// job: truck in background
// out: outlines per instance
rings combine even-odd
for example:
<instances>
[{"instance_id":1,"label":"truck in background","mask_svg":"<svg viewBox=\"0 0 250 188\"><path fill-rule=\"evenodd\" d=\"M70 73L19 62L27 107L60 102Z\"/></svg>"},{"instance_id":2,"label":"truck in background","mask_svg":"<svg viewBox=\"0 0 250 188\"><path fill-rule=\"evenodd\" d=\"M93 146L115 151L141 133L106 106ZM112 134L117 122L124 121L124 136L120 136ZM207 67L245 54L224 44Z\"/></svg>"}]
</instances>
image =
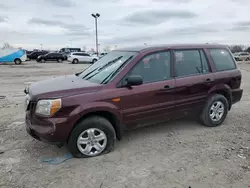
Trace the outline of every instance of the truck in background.
<instances>
[{"instance_id":1,"label":"truck in background","mask_svg":"<svg viewBox=\"0 0 250 188\"><path fill-rule=\"evenodd\" d=\"M26 51L22 49L12 48L8 48L2 47L4 48L0 48L0 64L9 63L14 63L18 65L25 61L26 61L27 58Z\"/></svg>"}]
</instances>

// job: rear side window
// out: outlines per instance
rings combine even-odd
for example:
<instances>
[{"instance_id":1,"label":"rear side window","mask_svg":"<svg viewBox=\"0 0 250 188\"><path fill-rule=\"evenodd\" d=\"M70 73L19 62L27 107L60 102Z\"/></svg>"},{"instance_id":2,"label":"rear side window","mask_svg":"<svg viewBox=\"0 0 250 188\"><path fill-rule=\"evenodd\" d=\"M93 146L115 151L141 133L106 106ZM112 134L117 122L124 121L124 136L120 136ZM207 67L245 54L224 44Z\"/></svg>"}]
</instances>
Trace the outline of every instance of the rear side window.
<instances>
[{"instance_id":1,"label":"rear side window","mask_svg":"<svg viewBox=\"0 0 250 188\"><path fill-rule=\"evenodd\" d=\"M231 70L236 68L236 66L229 52L227 51L229 50L223 49L208 49L211 55L216 67L217 71L222 71Z\"/></svg>"},{"instance_id":2,"label":"rear side window","mask_svg":"<svg viewBox=\"0 0 250 188\"><path fill-rule=\"evenodd\" d=\"M192 75L204 74L203 73L208 71L207 62L205 57L203 53L203 58L200 55L200 50L176 50L177 51L174 51L176 60L175 65L176 76L178 77L182 77ZM203 69L203 64L207 66L206 67L207 70L204 70L205 66ZM204 61L202 64L203 59Z\"/></svg>"}]
</instances>

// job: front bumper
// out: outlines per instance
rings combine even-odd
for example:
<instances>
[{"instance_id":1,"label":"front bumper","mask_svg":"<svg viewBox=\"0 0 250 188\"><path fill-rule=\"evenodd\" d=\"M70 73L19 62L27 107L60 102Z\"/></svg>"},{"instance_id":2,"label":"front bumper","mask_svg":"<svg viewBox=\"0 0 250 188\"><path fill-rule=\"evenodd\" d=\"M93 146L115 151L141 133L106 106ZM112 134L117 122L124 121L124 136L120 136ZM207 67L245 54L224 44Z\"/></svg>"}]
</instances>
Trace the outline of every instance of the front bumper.
<instances>
[{"instance_id":1,"label":"front bumper","mask_svg":"<svg viewBox=\"0 0 250 188\"><path fill-rule=\"evenodd\" d=\"M30 111L27 111L25 120L26 126L26 130L29 135L38 140L53 144L60 144L66 142L71 129L71 127L67 118L49 118L39 117L35 115L31 116Z\"/></svg>"}]
</instances>

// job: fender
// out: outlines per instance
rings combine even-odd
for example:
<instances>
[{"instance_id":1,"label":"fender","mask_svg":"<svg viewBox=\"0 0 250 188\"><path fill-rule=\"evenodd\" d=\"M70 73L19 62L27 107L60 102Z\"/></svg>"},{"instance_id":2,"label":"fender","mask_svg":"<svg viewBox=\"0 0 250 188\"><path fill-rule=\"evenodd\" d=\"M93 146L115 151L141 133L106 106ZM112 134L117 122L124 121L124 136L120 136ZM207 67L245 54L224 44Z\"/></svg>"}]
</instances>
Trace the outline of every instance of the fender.
<instances>
[{"instance_id":1,"label":"fender","mask_svg":"<svg viewBox=\"0 0 250 188\"><path fill-rule=\"evenodd\" d=\"M230 86L229 86L226 84L220 84L216 85L209 90L208 92L208 96L213 93L218 93L226 95L225 97L228 99L229 105L229 110L231 109L232 103L232 94Z\"/></svg>"},{"instance_id":2,"label":"fender","mask_svg":"<svg viewBox=\"0 0 250 188\"><path fill-rule=\"evenodd\" d=\"M115 129L117 134L117 138L120 139L121 139L123 133L125 128L122 122L123 122L122 115L120 111L114 104L106 102L101 101L97 101L97 102L86 103L74 109L71 113L72 116L74 114L78 116L76 117L75 118L75 124L83 117L86 115L93 113L102 111L103 112L108 112L114 116L116 121L115 125L114 126Z\"/></svg>"}]
</instances>

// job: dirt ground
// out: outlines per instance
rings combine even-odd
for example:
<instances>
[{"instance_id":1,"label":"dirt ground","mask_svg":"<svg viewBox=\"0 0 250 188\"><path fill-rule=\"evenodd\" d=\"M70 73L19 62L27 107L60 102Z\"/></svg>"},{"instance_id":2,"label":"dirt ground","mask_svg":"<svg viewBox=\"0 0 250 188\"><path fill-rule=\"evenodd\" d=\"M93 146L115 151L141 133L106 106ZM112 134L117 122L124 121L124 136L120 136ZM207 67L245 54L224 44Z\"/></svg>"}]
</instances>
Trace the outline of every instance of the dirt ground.
<instances>
[{"instance_id":1,"label":"dirt ground","mask_svg":"<svg viewBox=\"0 0 250 188\"><path fill-rule=\"evenodd\" d=\"M245 91L241 102L234 105L223 125L215 128L208 128L201 125L194 120L187 118L139 129L126 133L123 141L118 141L115 151L106 155L87 159L70 159L58 165L42 163L41 158L62 156L68 152L66 147L60 148L37 141L30 137L25 131L24 118L24 96L23 89L30 83L60 75L75 73L88 67L84 64L73 65L68 63L51 63L41 64L33 62L27 62L23 65L6 65L0 66L0 95L7 97L0 100L0 187L36 188L40 187L81 188L153 188L189 188L208 188L243 188L250 187L250 81L250 64L240 62L239 67L242 71L243 77L242 87Z\"/></svg>"}]
</instances>

